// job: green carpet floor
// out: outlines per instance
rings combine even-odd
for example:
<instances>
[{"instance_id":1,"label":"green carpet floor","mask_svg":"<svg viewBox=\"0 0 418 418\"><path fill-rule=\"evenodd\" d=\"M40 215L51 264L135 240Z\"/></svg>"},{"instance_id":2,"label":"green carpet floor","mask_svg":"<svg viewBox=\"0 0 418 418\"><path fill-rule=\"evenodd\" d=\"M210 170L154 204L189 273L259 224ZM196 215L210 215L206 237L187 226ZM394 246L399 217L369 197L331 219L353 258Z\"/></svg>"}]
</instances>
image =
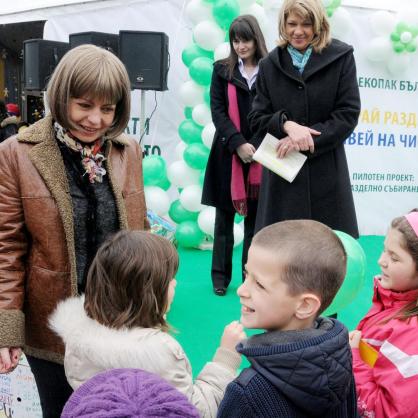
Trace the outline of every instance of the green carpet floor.
<instances>
[{"instance_id":1,"label":"green carpet floor","mask_svg":"<svg viewBox=\"0 0 418 418\"><path fill-rule=\"evenodd\" d=\"M192 364L194 375L198 374L206 362L210 360L219 343L224 326L233 320L240 319L240 306L236 291L241 281L240 267L241 245L234 250L234 264L233 279L224 298L213 295L210 275L211 251L191 250L180 248L180 267L177 277L176 295L168 317L170 323L174 330L174 334L186 352ZM367 265L365 283L355 299L344 309L338 313L338 317L349 329L353 329L371 305L372 281L374 275L379 272L377 261L382 249L383 237L379 236L362 236L359 241L367 255Z\"/></svg>"}]
</instances>

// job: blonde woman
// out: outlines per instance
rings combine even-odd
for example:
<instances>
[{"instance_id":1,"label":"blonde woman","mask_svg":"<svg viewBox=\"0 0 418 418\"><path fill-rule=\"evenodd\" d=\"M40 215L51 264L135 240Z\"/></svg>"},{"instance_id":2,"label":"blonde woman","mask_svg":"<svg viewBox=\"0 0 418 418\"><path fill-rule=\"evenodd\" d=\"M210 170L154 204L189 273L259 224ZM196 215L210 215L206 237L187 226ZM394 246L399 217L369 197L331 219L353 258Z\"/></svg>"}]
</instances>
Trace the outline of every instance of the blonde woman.
<instances>
[{"instance_id":1,"label":"blonde woman","mask_svg":"<svg viewBox=\"0 0 418 418\"><path fill-rule=\"evenodd\" d=\"M280 140L276 154L280 159L293 150L304 152L308 158L292 184L264 168L261 185L255 230L285 219L311 219L319 221L334 229L341 230L357 238L358 230L344 146L344 142L353 131L357 123L360 110L360 101L353 50L351 46L330 37L329 23L321 0L284 0L279 15L279 44L261 63L256 85L257 92L249 118L252 130L264 134L268 132Z\"/></svg>"},{"instance_id":2,"label":"blonde woman","mask_svg":"<svg viewBox=\"0 0 418 418\"><path fill-rule=\"evenodd\" d=\"M84 290L86 274L97 249L108 236L120 229L144 229L147 225L142 176L141 151L136 142L122 134L128 122L130 113L130 85L128 75L121 61L110 52L92 45L83 45L69 51L62 59L55 70L48 85L47 96L51 114L0 145L0 322L0 372L9 372L16 366L22 349L27 356L37 384L44 417L58 417L71 391L64 374L63 361L64 347L62 341L47 327L47 319L60 300L79 294Z\"/></svg>"}]
</instances>

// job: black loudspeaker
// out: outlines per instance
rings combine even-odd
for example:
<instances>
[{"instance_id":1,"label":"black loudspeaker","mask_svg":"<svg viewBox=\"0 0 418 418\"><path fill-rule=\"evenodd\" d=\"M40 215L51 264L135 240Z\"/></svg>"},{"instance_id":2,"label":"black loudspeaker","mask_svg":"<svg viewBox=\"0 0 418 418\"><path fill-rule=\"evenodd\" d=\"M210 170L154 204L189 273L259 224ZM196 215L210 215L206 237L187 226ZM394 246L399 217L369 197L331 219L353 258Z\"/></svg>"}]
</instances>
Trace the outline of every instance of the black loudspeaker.
<instances>
[{"instance_id":1,"label":"black loudspeaker","mask_svg":"<svg viewBox=\"0 0 418 418\"><path fill-rule=\"evenodd\" d=\"M69 37L70 47L71 49L83 44L91 44L99 46L104 48L112 52L118 57L119 51L119 36L116 34L107 33L99 32L83 32L79 33L70 34Z\"/></svg>"},{"instance_id":2,"label":"black loudspeaker","mask_svg":"<svg viewBox=\"0 0 418 418\"><path fill-rule=\"evenodd\" d=\"M163 91L168 89L167 84L167 76L169 67L168 46L169 42L166 34L162 32L138 31L119 31L119 54L120 58L125 65L127 69L131 83L132 89L153 90Z\"/></svg>"},{"instance_id":3,"label":"black loudspeaker","mask_svg":"<svg viewBox=\"0 0 418 418\"><path fill-rule=\"evenodd\" d=\"M62 57L70 48L69 43L59 42L40 39L31 39L23 42L24 46L24 70L25 90L44 90L48 80L59 61Z\"/></svg>"}]
</instances>

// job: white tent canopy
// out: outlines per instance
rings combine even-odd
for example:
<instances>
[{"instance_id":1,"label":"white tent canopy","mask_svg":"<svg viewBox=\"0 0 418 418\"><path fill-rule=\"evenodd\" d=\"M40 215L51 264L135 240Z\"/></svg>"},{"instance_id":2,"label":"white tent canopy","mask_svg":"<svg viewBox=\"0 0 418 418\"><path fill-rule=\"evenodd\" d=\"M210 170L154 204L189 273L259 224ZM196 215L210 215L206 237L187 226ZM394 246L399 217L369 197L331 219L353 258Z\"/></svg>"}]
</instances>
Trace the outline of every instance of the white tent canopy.
<instances>
[{"instance_id":1,"label":"white tent canopy","mask_svg":"<svg viewBox=\"0 0 418 418\"><path fill-rule=\"evenodd\" d=\"M8 2L2 1L0 4L0 24L14 23L31 21L44 20L64 14L75 13L80 13L84 11L96 10L108 7L114 7L118 5L128 5L131 3L149 2L151 0L86 0L82 1L76 0L16 0ZM348 6L393 10L399 10L407 7L411 7L412 0L343 0L342 4ZM280 5L281 0L265 0L272 3Z\"/></svg>"}]
</instances>

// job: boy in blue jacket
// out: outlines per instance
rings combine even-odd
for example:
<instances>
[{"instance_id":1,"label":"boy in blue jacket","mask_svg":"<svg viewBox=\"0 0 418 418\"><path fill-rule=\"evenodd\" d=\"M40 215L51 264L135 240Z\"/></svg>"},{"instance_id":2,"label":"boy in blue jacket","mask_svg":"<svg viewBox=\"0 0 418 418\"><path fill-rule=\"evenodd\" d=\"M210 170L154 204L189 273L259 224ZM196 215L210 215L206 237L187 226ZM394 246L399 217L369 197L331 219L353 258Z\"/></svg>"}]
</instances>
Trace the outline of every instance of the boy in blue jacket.
<instances>
[{"instance_id":1,"label":"boy in blue jacket","mask_svg":"<svg viewBox=\"0 0 418 418\"><path fill-rule=\"evenodd\" d=\"M281 222L265 227L254 236L248 255L245 281L237 290L241 305L241 322L246 328L265 329L265 333L255 335L237 345L237 350L248 358L251 366L243 371L227 388L218 413L220 418L286 418L318 417L325 418L357 418L356 395L352 367L352 360L347 329L337 320L319 316L331 303L342 283L346 272L346 253L340 240L332 230L319 222L308 220L294 220Z\"/></svg>"}]
</instances>

